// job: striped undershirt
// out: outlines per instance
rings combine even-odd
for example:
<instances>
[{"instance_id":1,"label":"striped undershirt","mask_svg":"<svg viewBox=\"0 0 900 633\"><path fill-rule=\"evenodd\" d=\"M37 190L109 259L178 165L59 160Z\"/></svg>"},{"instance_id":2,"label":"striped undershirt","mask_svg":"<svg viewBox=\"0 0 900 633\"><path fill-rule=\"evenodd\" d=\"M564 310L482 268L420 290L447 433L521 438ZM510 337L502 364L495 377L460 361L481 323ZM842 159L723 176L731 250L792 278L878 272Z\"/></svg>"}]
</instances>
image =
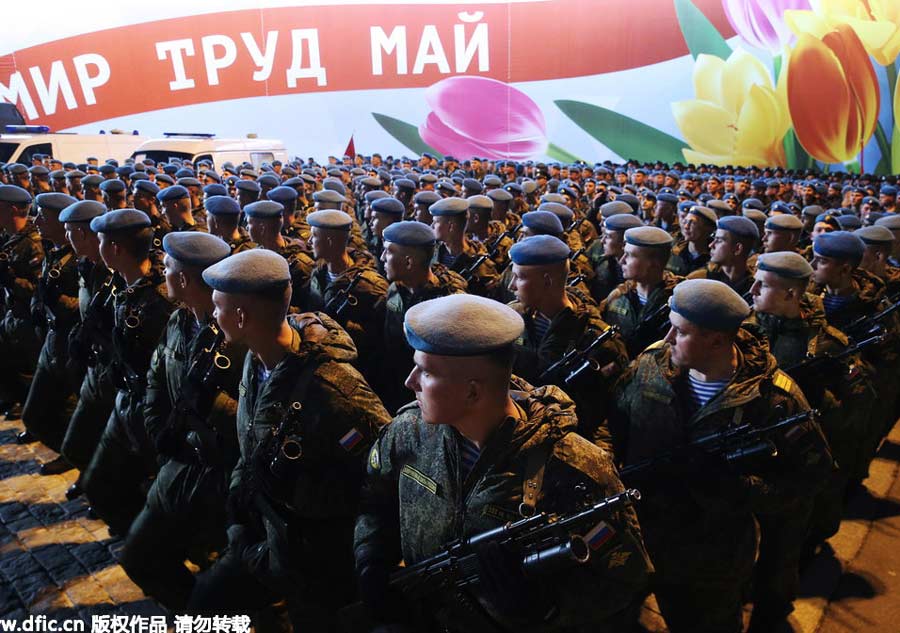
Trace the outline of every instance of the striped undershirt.
<instances>
[{"instance_id":1,"label":"striped undershirt","mask_svg":"<svg viewBox=\"0 0 900 633\"><path fill-rule=\"evenodd\" d=\"M480 455L480 450L476 444L459 434L460 457L463 476L464 480L469 475Z\"/></svg>"},{"instance_id":2,"label":"striped undershirt","mask_svg":"<svg viewBox=\"0 0 900 633\"><path fill-rule=\"evenodd\" d=\"M846 296L827 293L823 296L823 301L826 314L829 314L840 310L850 303L852 296Z\"/></svg>"},{"instance_id":3,"label":"striped undershirt","mask_svg":"<svg viewBox=\"0 0 900 633\"><path fill-rule=\"evenodd\" d=\"M534 314L533 321L532 320L534 332L538 340L543 340L551 324L551 320L540 312Z\"/></svg>"},{"instance_id":4,"label":"striped undershirt","mask_svg":"<svg viewBox=\"0 0 900 633\"><path fill-rule=\"evenodd\" d=\"M694 377L689 373L688 377L692 397L696 405L700 408L704 406L715 396L726 387L730 380L708 381L704 381Z\"/></svg>"},{"instance_id":5,"label":"striped undershirt","mask_svg":"<svg viewBox=\"0 0 900 633\"><path fill-rule=\"evenodd\" d=\"M641 306L647 305L646 304L648 299L647 295L641 293L640 291L636 290L636 294L639 302Z\"/></svg>"},{"instance_id":6,"label":"striped undershirt","mask_svg":"<svg viewBox=\"0 0 900 633\"><path fill-rule=\"evenodd\" d=\"M326 271L329 284L333 284L338 278L341 275L333 273L330 271Z\"/></svg>"},{"instance_id":7,"label":"striped undershirt","mask_svg":"<svg viewBox=\"0 0 900 633\"><path fill-rule=\"evenodd\" d=\"M441 248L439 251L439 263L449 268L452 267L456 260L456 256L452 255L449 250L445 248Z\"/></svg>"}]
</instances>

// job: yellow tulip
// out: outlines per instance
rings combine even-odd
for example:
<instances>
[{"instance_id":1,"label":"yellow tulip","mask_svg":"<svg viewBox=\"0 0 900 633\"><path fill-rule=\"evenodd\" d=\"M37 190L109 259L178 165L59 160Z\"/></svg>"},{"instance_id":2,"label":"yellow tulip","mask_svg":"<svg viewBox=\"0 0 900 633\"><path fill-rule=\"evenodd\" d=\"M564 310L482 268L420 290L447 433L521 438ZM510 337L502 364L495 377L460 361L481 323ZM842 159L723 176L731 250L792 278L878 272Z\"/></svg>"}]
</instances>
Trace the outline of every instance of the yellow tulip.
<instances>
[{"instance_id":1,"label":"yellow tulip","mask_svg":"<svg viewBox=\"0 0 900 633\"><path fill-rule=\"evenodd\" d=\"M821 39L805 33L800 34L790 57L787 85L788 102L795 132L800 143L809 154L818 160L828 163L846 162L856 157L874 133L879 111L879 89L878 80L868 56L854 29L848 25L839 25L836 29L825 34Z\"/></svg>"},{"instance_id":2,"label":"yellow tulip","mask_svg":"<svg viewBox=\"0 0 900 633\"><path fill-rule=\"evenodd\" d=\"M826 34L842 24L850 26L858 36L868 53L881 65L893 64L900 52L900 3L896 0L810 0L811 10L786 10L784 16L785 22L795 34L805 33L821 39Z\"/></svg>"},{"instance_id":3,"label":"yellow tulip","mask_svg":"<svg viewBox=\"0 0 900 633\"><path fill-rule=\"evenodd\" d=\"M786 84L780 80L777 90L773 85L770 73L756 57L737 48L727 60L704 54L699 55L694 66L693 79L696 99L672 103L674 119L691 149L683 149L684 158L691 163L747 166L758 165L785 165L782 140L791 124L786 103Z\"/></svg>"}]
</instances>

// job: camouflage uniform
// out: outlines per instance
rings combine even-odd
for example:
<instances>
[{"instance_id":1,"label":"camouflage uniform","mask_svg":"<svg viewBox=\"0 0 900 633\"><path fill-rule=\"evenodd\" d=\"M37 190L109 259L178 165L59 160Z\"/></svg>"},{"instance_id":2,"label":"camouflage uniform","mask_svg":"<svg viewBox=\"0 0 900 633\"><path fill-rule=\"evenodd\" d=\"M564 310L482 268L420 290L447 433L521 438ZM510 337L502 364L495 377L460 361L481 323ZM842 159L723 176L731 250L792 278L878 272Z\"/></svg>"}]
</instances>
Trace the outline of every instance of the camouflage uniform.
<instances>
[{"instance_id":1,"label":"camouflage uniform","mask_svg":"<svg viewBox=\"0 0 900 633\"><path fill-rule=\"evenodd\" d=\"M424 423L417 402L403 407L369 454L369 468L354 539L357 570L373 565L395 566L402 558L409 566L437 553L457 538L467 537L521 518L519 511L528 463L536 460L545 466L543 484L537 498L536 511L564 513L579 510L584 499L576 492L580 488L596 501L622 490L608 453L577 435L574 403L555 386L535 388L522 384L526 391L511 391L519 416L507 418L488 440L468 477L461 477L460 435L449 426ZM587 564L569 568L540 583L559 608L559 615L549 623L511 621L495 612L475 589L465 593L451 588L418 604L405 603L402 608L418 612L414 629L475 633L500 630L576 632L605 630L612 616L629 606L645 586L651 567L645 553L633 511L627 510L607 519L615 534L607 548L596 551ZM476 599L484 609L472 608Z\"/></svg>"},{"instance_id":2,"label":"camouflage uniform","mask_svg":"<svg viewBox=\"0 0 900 633\"><path fill-rule=\"evenodd\" d=\"M217 613L263 609L278 599L287 599L295 630L327 630L336 609L352 600L355 586L350 545L367 451L380 427L389 422L388 414L360 374L351 365L356 353L351 338L332 320L321 314L291 315L289 322L295 334L290 351L262 383L262 364L251 352L245 358L239 392L236 428L241 455L231 477L229 503L235 509L228 530L229 545L224 556L198 579L188 610ZM301 398L300 430L303 451L295 469L276 477L271 471L269 453L276 429L297 398Z\"/></svg>"},{"instance_id":3,"label":"camouflage uniform","mask_svg":"<svg viewBox=\"0 0 900 633\"><path fill-rule=\"evenodd\" d=\"M109 306L100 313L88 315L87 311L95 296L110 289L113 283L112 274L102 261L95 263L83 258L77 264L79 280L78 299L81 322L75 325L69 335L69 351L68 356L71 374L84 376L80 388L77 404L71 416L66 429L61 451L67 461L83 472L87 469L114 404L116 390L113 384L109 359L99 355L92 331L82 331L86 317L91 319L91 325L99 331L108 333L112 328L113 320L110 299ZM119 286L125 285L119 278Z\"/></svg>"},{"instance_id":4,"label":"camouflage uniform","mask_svg":"<svg viewBox=\"0 0 900 633\"><path fill-rule=\"evenodd\" d=\"M494 264L490 259L485 259L468 280L469 293L490 298L494 298L497 294L500 281L500 277ZM470 268L481 255L486 255L487 251L483 243L467 240L464 249L447 267L452 271L462 275ZM444 243L439 241L432 263L441 263L444 258L451 257L449 251Z\"/></svg>"},{"instance_id":5,"label":"camouflage uniform","mask_svg":"<svg viewBox=\"0 0 900 633\"><path fill-rule=\"evenodd\" d=\"M706 267L710 260L709 253L700 254L695 257L691 255L688 242L684 241L677 243L673 246L671 256L666 269L677 275L682 276L686 276L695 271Z\"/></svg>"},{"instance_id":6,"label":"camouflage uniform","mask_svg":"<svg viewBox=\"0 0 900 633\"><path fill-rule=\"evenodd\" d=\"M110 353L113 383L117 389L114 406L90 464L84 474L83 488L95 511L116 532L124 535L144 504L143 486L156 469L154 451L144 427L142 405L151 357L175 306L168 300L164 281L157 267L129 286L120 288L115 295L112 308L114 320Z\"/></svg>"},{"instance_id":7,"label":"camouflage uniform","mask_svg":"<svg viewBox=\"0 0 900 633\"><path fill-rule=\"evenodd\" d=\"M613 290L625 281L622 273L622 269L617 257L604 255L602 240L597 240L590 246L585 254L592 265L594 274L591 284L591 294L597 302L603 302Z\"/></svg>"},{"instance_id":8,"label":"camouflage uniform","mask_svg":"<svg viewBox=\"0 0 900 633\"><path fill-rule=\"evenodd\" d=\"M297 239L285 237L285 243L284 247L275 251L286 259L290 268L292 292L291 305L301 311L306 309L309 298L311 280L316 263L311 254L308 250L305 243Z\"/></svg>"},{"instance_id":9,"label":"camouflage uniform","mask_svg":"<svg viewBox=\"0 0 900 633\"><path fill-rule=\"evenodd\" d=\"M392 282L388 288L382 344L379 354L378 384L376 389L389 412L395 411L404 404L410 401L412 394L404 385L405 380L413 368L413 351L407 343L404 331L404 318L409 308L424 301L452 294L465 293L467 288L465 280L458 274L439 264L432 264L431 269L437 280L437 284L427 283L422 287L412 291L406 287Z\"/></svg>"},{"instance_id":10,"label":"camouflage uniform","mask_svg":"<svg viewBox=\"0 0 900 633\"><path fill-rule=\"evenodd\" d=\"M79 318L78 309L76 259L69 243L46 251L40 278L32 302L32 312L35 328L46 333L22 416L26 428L48 447L59 453L65 434L67 425L76 405L77 399L76 393L81 375L72 373L67 366L69 332Z\"/></svg>"},{"instance_id":11,"label":"camouflage uniform","mask_svg":"<svg viewBox=\"0 0 900 633\"><path fill-rule=\"evenodd\" d=\"M754 283L755 268L748 267L746 276L735 283L724 273L721 267L717 264L710 262L704 267L697 269L687 275L687 279L712 279L726 284L751 304L750 290Z\"/></svg>"},{"instance_id":12,"label":"camouflage uniform","mask_svg":"<svg viewBox=\"0 0 900 633\"><path fill-rule=\"evenodd\" d=\"M675 287L682 279L666 271L661 282L649 295L645 304L641 305L637 295L637 285L634 281L628 280L616 287L599 306L602 318L609 324L619 326L621 336L625 341L630 357L633 358L650 344L662 338L665 334L664 328L669 322L661 318L655 319L653 324L642 325L642 320L667 303ZM656 324L662 324L659 328Z\"/></svg>"},{"instance_id":13,"label":"camouflage uniform","mask_svg":"<svg viewBox=\"0 0 900 633\"><path fill-rule=\"evenodd\" d=\"M34 224L29 220L21 231L7 238L0 248L0 254L5 260L1 266L6 269L1 282L5 296L4 304L5 312L0 323L0 402L24 404L41 349L42 342L32 323L30 306L37 284L44 255L44 248L38 231Z\"/></svg>"},{"instance_id":14,"label":"camouflage uniform","mask_svg":"<svg viewBox=\"0 0 900 633\"><path fill-rule=\"evenodd\" d=\"M237 239L229 241L229 245L231 248L231 253L234 254L257 247L257 243L253 242L245 229L240 228L238 229L239 235Z\"/></svg>"},{"instance_id":15,"label":"camouflage uniform","mask_svg":"<svg viewBox=\"0 0 900 633\"><path fill-rule=\"evenodd\" d=\"M238 458L235 420L242 360L247 349L228 345L221 351L231 362L229 369L213 369L208 385L190 406L197 406L198 422L211 430L209 441L204 443L202 457L185 439L191 429L187 420L170 418L183 394L190 367L208 354L217 332L208 325L201 327L190 309L180 308L172 314L151 360L143 409L144 426L157 451L161 467L147 495L146 504L131 526L119 560L127 575L146 592L172 611L183 611L195 581L183 562L191 554L202 560L204 554L225 544L225 508L229 475Z\"/></svg>"},{"instance_id":16,"label":"camouflage uniform","mask_svg":"<svg viewBox=\"0 0 900 633\"><path fill-rule=\"evenodd\" d=\"M616 334L591 355L601 369L612 363L613 367L603 372L588 370L569 386L564 383L565 375L550 376L544 383L540 381L541 374L562 357L575 345L584 346L589 342L585 335L590 333L597 335L609 327L601 318L596 306L583 300L571 292L566 294L573 307L566 307L553 317L545 334L540 339L534 324L534 312L526 310L517 300L508 305L522 316L525 323L525 331L521 342L517 342L514 369L515 374L536 385L554 384L566 390L576 404L579 433L587 439L601 440L597 434L605 425L610 393L613 384L628 364L628 356L622 339Z\"/></svg>"},{"instance_id":17,"label":"camouflage uniform","mask_svg":"<svg viewBox=\"0 0 900 633\"><path fill-rule=\"evenodd\" d=\"M778 458L739 473L717 462L704 465L701 473L657 471L647 482L638 512L650 554L656 567L655 592L660 609L672 633L688 631L692 633L741 631L742 596L754 563L756 536L753 514L784 511L815 492L832 468L832 460L816 423L812 421L772 438L778 450ZM618 384L615 410L609 418L618 460L626 466L661 455L695 438L743 422L762 426L809 408L799 388L787 375L778 370L763 338L742 327L735 342L739 360L735 375L726 387L698 410L691 395L686 372L671 365L669 345L660 341L639 355Z\"/></svg>"}]
</instances>

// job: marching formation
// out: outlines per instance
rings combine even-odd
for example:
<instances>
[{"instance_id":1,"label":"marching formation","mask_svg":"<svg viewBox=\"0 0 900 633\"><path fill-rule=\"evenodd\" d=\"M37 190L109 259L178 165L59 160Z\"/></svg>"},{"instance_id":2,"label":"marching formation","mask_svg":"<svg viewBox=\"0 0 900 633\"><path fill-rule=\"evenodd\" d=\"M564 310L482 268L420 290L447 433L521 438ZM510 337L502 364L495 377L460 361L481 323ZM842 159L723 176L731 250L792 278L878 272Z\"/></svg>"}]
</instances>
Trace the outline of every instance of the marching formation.
<instances>
[{"instance_id":1,"label":"marching formation","mask_svg":"<svg viewBox=\"0 0 900 633\"><path fill-rule=\"evenodd\" d=\"M0 337L0 401L8 417L22 417L21 443L39 441L59 454L40 473L80 472L67 496L86 496L93 513L124 541L119 562L132 580L173 614L250 614L257 631L630 631L651 592L672 633L739 633L744 606L752 603L751 632L775 631L792 611L800 569L838 529L846 499L861 486L876 451L898 416L897 377L900 366L900 223L895 177L685 165L573 164L373 156L216 166L206 161L67 163L36 154L32 165L0 164L0 282L4 291Z\"/></svg>"}]
</instances>

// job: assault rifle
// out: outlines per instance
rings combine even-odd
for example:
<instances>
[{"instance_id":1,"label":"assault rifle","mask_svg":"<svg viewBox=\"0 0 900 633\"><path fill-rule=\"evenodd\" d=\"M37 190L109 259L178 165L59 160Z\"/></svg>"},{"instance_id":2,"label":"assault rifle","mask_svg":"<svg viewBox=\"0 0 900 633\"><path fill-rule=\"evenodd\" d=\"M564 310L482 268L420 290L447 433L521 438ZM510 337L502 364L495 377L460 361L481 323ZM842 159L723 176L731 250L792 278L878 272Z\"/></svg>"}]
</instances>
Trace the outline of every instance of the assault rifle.
<instances>
[{"instance_id":1,"label":"assault rifle","mask_svg":"<svg viewBox=\"0 0 900 633\"><path fill-rule=\"evenodd\" d=\"M492 259L497 255L500 245L505 237L515 238L515 236L523 225L521 223L502 233L493 241L488 249L488 256Z\"/></svg>"},{"instance_id":2,"label":"assault rifle","mask_svg":"<svg viewBox=\"0 0 900 633\"><path fill-rule=\"evenodd\" d=\"M340 318L348 306L353 306L357 305L358 301L357 297L351 293L357 287L362 279L363 271L359 271L352 279L347 286L337 291L324 307L324 311L329 314L334 314L335 318Z\"/></svg>"},{"instance_id":3,"label":"assault rifle","mask_svg":"<svg viewBox=\"0 0 900 633\"><path fill-rule=\"evenodd\" d=\"M620 476L623 481L637 481L666 466L689 467L697 462L711 457L721 459L726 465L738 467L741 463L760 458L774 458L777 454L777 448L770 438L773 433L787 430L814 418L819 413L814 408L779 420L767 426L761 427L746 423L702 436L659 456L643 460L620 469Z\"/></svg>"},{"instance_id":4,"label":"assault rifle","mask_svg":"<svg viewBox=\"0 0 900 633\"><path fill-rule=\"evenodd\" d=\"M72 333L70 343L70 348L74 354L85 359L88 365L95 365L98 359L98 352L92 348L92 343L98 343L103 349L108 351L111 347L110 332L113 326L110 304L115 294L114 278L111 276L92 297L85 311L80 324Z\"/></svg>"},{"instance_id":5,"label":"assault rifle","mask_svg":"<svg viewBox=\"0 0 900 633\"><path fill-rule=\"evenodd\" d=\"M570 385L574 380L588 369L599 370L599 363L591 356L595 351L620 330L617 326L610 326L592 338L588 344L582 348L574 347L561 358L545 370L538 379L543 385L552 380L557 376L564 376L563 381L565 385Z\"/></svg>"},{"instance_id":6,"label":"assault rifle","mask_svg":"<svg viewBox=\"0 0 900 633\"><path fill-rule=\"evenodd\" d=\"M479 582L480 570L475 550L476 546L496 542L516 552L526 575L540 576L588 562L592 550L582 535L604 518L640 500L640 491L629 488L623 492L606 498L582 510L564 515L543 512L470 537L454 541L444 551L417 563L400 569L391 575L389 584L408 596L423 596L450 586L462 589Z\"/></svg>"},{"instance_id":7,"label":"assault rifle","mask_svg":"<svg viewBox=\"0 0 900 633\"><path fill-rule=\"evenodd\" d=\"M460 273L462 277L467 281L465 282L470 282L479 268L488 258L490 254L483 254L478 256L471 265Z\"/></svg>"},{"instance_id":8,"label":"assault rifle","mask_svg":"<svg viewBox=\"0 0 900 633\"><path fill-rule=\"evenodd\" d=\"M838 362L863 350L868 347L884 342L886 335L880 327L876 327L869 332L870 336L852 344L837 353L831 354L824 354L816 356L808 356L802 360L784 369L785 372L792 375L798 372L809 372L812 370L819 371L828 364Z\"/></svg>"},{"instance_id":9,"label":"assault rifle","mask_svg":"<svg viewBox=\"0 0 900 633\"><path fill-rule=\"evenodd\" d=\"M884 320L899 310L900 310L900 300L894 297L890 306L874 314L862 316L840 329L852 339L856 339L865 336L869 333Z\"/></svg>"}]
</instances>

